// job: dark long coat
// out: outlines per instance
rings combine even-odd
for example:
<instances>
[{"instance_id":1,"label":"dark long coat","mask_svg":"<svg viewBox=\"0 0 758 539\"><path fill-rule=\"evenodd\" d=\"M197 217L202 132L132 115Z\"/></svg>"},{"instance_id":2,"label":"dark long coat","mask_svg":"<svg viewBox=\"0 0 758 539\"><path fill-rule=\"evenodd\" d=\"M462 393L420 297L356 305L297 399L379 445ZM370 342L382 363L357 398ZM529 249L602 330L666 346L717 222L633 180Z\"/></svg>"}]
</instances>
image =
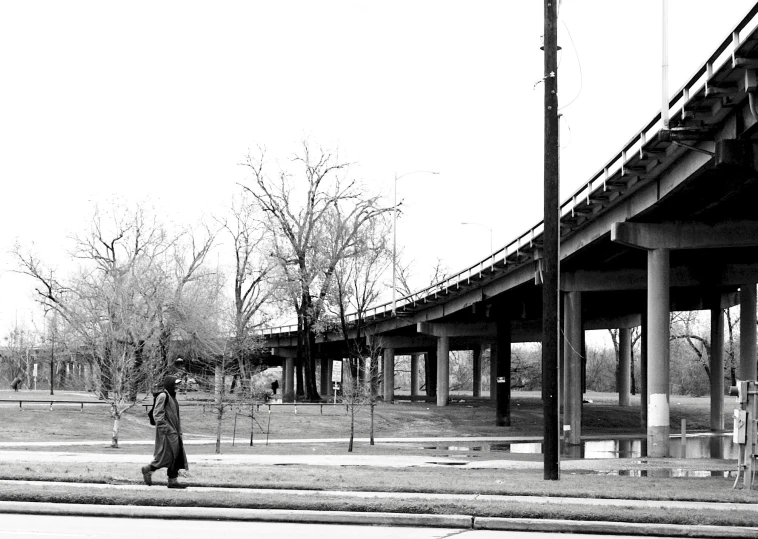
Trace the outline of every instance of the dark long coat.
<instances>
[{"instance_id":1,"label":"dark long coat","mask_svg":"<svg viewBox=\"0 0 758 539\"><path fill-rule=\"evenodd\" d=\"M161 391L156 400L154 410L154 417L156 424L156 433L154 451L154 461L150 464L156 468L170 467L173 463L176 469L189 469L188 463L181 438L181 428L178 403L165 391Z\"/></svg>"}]
</instances>

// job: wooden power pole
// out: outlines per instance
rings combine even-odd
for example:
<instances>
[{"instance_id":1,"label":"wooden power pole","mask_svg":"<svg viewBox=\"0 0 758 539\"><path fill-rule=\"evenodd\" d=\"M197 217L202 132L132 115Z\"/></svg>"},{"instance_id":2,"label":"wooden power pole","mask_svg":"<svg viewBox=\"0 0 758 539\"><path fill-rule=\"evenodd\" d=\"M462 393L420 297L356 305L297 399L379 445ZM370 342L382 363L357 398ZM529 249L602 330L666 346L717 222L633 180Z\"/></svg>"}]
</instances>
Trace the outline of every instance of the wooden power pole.
<instances>
[{"instance_id":1,"label":"wooden power pole","mask_svg":"<svg viewBox=\"0 0 758 539\"><path fill-rule=\"evenodd\" d=\"M544 203L542 316L543 320L542 349L542 369L544 424L543 441L544 465L544 480L559 480L558 385L558 353L559 349L558 332L558 253L559 231L559 159L557 73L557 0L544 0Z\"/></svg>"}]
</instances>

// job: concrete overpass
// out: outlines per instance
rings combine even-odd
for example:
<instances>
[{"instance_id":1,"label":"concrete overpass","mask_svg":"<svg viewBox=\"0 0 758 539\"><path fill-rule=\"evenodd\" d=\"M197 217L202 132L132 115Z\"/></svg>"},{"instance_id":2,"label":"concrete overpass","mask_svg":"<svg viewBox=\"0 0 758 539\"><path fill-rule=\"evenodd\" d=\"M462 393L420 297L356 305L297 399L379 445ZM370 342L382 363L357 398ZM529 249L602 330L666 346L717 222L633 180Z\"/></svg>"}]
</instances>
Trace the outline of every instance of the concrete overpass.
<instances>
[{"instance_id":1,"label":"concrete overpass","mask_svg":"<svg viewBox=\"0 0 758 539\"><path fill-rule=\"evenodd\" d=\"M581 432L583 334L588 329L619 328L621 347L619 406L629 406L630 327L642 327L642 422L647 427L649 456L667 456L669 447L669 314L675 310L710 310L712 326L711 389L711 428L723 429L723 308L741 305L740 379L756 379L756 289L758 278L758 9L756 5L693 76L669 101L670 129L663 129L660 113L650 120L559 208L563 352L561 371L564 437L568 444L579 444ZM427 353L436 365L437 405L448 405L449 351L473 348L475 361L482 346L491 346L498 425L510 424L511 343L541 340L541 260L543 223L539 223L490 256L439 283L401 299L395 315L388 303L364 313L369 337L383 349L383 391L385 400L393 400L394 355ZM272 329L266 334L267 344L283 356L292 356L296 340L293 327ZM342 358L344 344L336 332L319 336L320 347L326 357Z\"/></svg>"}]
</instances>

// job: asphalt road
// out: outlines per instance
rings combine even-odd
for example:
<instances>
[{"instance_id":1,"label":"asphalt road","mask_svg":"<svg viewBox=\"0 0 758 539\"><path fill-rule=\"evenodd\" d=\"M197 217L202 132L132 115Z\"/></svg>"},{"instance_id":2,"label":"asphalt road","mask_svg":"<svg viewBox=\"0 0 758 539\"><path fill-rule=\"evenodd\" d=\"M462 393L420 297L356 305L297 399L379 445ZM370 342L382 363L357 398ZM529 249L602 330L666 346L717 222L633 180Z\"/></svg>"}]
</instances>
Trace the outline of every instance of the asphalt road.
<instances>
[{"instance_id":1,"label":"asphalt road","mask_svg":"<svg viewBox=\"0 0 758 539\"><path fill-rule=\"evenodd\" d=\"M194 520L170 520L67 516L3 514L0 519L0 539L32 539L49 538L74 539L83 538L126 539L158 537L162 539L205 539L216 537L231 539L237 537L273 537L281 539L307 537L311 539L384 539L390 537L394 539L439 539L453 537L460 539L541 539L557 537L555 533L448 529L444 528L426 528L280 523ZM600 535L573 534L564 536L573 539L586 539L608 537ZM632 539L633 536L623 536L613 535L615 539Z\"/></svg>"}]
</instances>

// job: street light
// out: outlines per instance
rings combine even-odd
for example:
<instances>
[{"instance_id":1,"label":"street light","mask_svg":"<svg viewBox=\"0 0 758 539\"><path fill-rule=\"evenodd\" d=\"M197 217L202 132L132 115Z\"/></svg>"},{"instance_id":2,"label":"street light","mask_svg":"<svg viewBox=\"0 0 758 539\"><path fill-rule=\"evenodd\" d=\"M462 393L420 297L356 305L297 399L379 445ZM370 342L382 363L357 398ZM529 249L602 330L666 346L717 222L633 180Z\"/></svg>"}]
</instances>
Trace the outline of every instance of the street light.
<instances>
[{"instance_id":1,"label":"street light","mask_svg":"<svg viewBox=\"0 0 758 539\"><path fill-rule=\"evenodd\" d=\"M474 222L461 222L461 225L472 225L481 227L485 228L489 230L490 238L491 264L494 262L493 239L493 232L492 228L486 225L480 223Z\"/></svg>"},{"instance_id":2,"label":"street light","mask_svg":"<svg viewBox=\"0 0 758 539\"><path fill-rule=\"evenodd\" d=\"M402 178L411 174L424 173L438 175L440 172L425 170L419 170L417 171L408 172L399 176L395 172L394 185L393 223L393 244L392 267L392 314L396 316L396 298L397 294L396 277L396 270L397 258L396 254L397 242L397 213L398 209L397 202L397 181Z\"/></svg>"}]
</instances>

